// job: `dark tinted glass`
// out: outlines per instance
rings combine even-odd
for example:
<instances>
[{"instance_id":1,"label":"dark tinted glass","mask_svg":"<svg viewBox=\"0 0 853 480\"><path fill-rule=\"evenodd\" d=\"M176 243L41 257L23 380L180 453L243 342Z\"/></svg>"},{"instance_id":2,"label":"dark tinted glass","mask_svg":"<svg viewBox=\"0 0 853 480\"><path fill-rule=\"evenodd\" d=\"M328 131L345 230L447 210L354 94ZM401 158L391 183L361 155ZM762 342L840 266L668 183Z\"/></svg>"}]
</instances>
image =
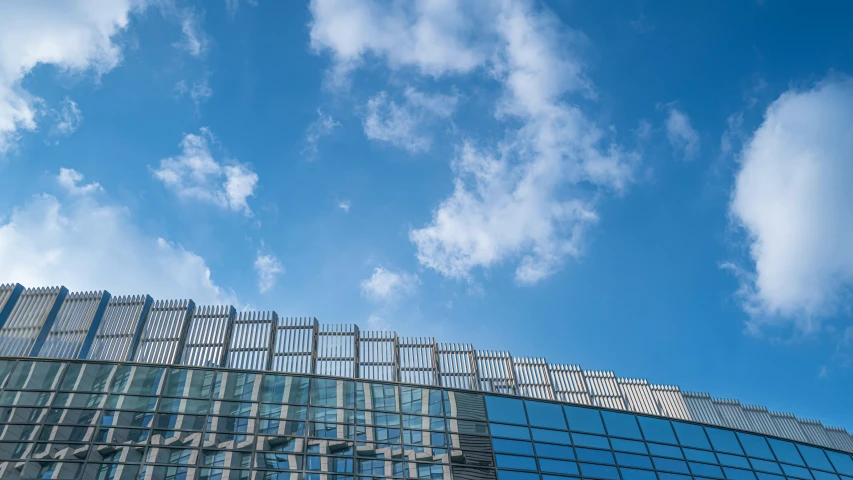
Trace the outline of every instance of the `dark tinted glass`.
<instances>
[{"instance_id":1,"label":"dark tinted glass","mask_svg":"<svg viewBox=\"0 0 853 480\"><path fill-rule=\"evenodd\" d=\"M798 444L797 446L808 467L824 470L832 471L832 468L827 458L822 449L806 445Z\"/></svg>"},{"instance_id":2,"label":"dark tinted glass","mask_svg":"<svg viewBox=\"0 0 853 480\"><path fill-rule=\"evenodd\" d=\"M768 438L768 442L775 455L777 460L781 462L797 465L804 465L803 461L798 451L793 443L772 438Z\"/></svg>"},{"instance_id":3,"label":"dark tinted glass","mask_svg":"<svg viewBox=\"0 0 853 480\"><path fill-rule=\"evenodd\" d=\"M485 397L488 416L490 421L502 422L520 424L527 424L527 420L525 415L524 404L522 400L510 398L490 396Z\"/></svg>"},{"instance_id":4,"label":"dark tinted glass","mask_svg":"<svg viewBox=\"0 0 853 480\"><path fill-rule=\"evenodd\" d=\"M743 454L743 452L737 439L734 432L710 427L706 427L705 429L713 447L713 449L719 452Z\"/></svg>"},{"instance_id":5,"label":"dark tinted glass","mask_svg":"<svg viewBox=\"0 0 853 480\"><path fill-rule=\"evenodd\" d=\"M561 406L557 404L531 401L525 401L530 425L544 427L559 429L566 429L566 425Z\"/></svg>"},{"instance_id":6,"label":"dark tinted glass","mask_svg":"<svg viewBox=\"0 0 853 480\"><path fill-rule=\"evenodd\" d=\"M673 421L672 424L676 433L679 443L683 446L706 449L710 449L711 448L706 436L704 430L701 426Z\"/></svg>"},{"instance_id":7,"label":"dark tinted glass","mask_svg":"<svg viewBox=\"0 0 853 480\"><path fill-rule=\"evenodd\" d=\"M564 409L570 429L574 431L594 433L604 434L605 430L598 410L587 408L566 405Z\"/></svg>"},{"instance_id":8,"label":"dark tinted glass","mask_svg":"<svg viewBox=\"0 0 853 480\"><path fill-rule=\"evenodd\" d=\"M758 435L755 435L738 432L737 435L746 454L751 457L774 460L774 458L765 438Z\"/></svg>"},{"instance_id":9,"label":"dark tinted glass","mask_svg":"<svg viewBox=\"0 0 853 480\"><path fill-rule=\"evenodd\" d=\"M608 435L636 439L642 439L635 415L607 411L603 411L602 414Z\"/></svg>"},{"instance_id":10,"label":"dark tinted glass","mask_svg":"<svg viewBox=\"0 0 853 480\"><path fill-rule=\"evenodd\" d=\"M644 438L648 441L663 443L677 444L677 442L670 422L666 420L648 417L638 416L637 418L642 430Z\"/></svg>"}]
</instances>

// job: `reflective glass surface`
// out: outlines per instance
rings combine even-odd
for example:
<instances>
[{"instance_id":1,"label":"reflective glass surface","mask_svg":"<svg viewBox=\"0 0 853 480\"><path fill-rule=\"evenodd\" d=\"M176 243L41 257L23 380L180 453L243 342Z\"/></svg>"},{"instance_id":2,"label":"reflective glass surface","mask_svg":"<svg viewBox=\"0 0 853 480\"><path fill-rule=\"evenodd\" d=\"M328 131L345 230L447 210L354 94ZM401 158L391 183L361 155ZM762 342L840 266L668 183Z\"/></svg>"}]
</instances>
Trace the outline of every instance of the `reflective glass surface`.
<instances>
[{"instance_id":1,"label":"reflective glass surface","mask_svg":"<svg viewBox=\"0 0 853 480\"><path fill-rule=\"evenodd\" d=\"M0 478L197 479L377 480L381 479L540 480L590 479L596 480L853 480L853 459L849 454L808 444L727 429L591 407L434 388L302 375L165 366L23 359L0 362Z\"/></svg>"}]
</instances>

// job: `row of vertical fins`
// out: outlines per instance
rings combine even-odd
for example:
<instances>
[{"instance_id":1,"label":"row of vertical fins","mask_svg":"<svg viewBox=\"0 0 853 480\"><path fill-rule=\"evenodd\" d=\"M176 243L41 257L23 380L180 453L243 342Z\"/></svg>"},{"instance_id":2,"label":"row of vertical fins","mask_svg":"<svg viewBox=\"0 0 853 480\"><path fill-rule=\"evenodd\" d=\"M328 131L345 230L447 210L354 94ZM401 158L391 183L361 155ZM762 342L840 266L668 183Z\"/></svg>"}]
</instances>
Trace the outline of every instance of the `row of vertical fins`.
<instances>
[{"instance_id":1,"label":"row of vertical fins","mask_svg":"<svg viewBox=\"0 0 853 480\"><path fill-rule=\"evenodd\" d=\"M853 437L843 428L827 427L814 420L807 420L730 400L714 398L704 393L683 392L676 386L654 385L643 379L619 378L612 371L584 370L577 365L553 364L540 357L516 357L505 351L477 350L471 344L437 343L434 338L402 337L391 331L362 331L355 325L321 324L313 317L280 317L274 312L238 311L231 305L198 306L191 300L154 300L147 295L113 297L106 291L69 293L65 287L26 289L19 284L4 284L0 286L0 356L120 361L228 368L325 375L436 386L499 393L601 407L691 421L766 434L853 452Z\"/></svg>"}]
</instances>

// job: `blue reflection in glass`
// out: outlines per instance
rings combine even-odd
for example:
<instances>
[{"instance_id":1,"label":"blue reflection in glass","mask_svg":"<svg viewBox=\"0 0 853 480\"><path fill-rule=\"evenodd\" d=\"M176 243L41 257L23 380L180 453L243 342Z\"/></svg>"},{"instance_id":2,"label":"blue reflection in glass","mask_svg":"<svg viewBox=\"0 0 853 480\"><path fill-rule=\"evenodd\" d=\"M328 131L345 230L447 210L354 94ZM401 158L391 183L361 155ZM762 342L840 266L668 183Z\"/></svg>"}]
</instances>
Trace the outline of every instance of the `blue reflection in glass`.
<instances>
[{"instance_id":1,"label":"blue reflection in glass","mask_svg":"<svg viewBox=\"0 0 853 480\"><path fill-rule=\"evenodd\" d=\"M826 451L826 453L837 472L842 474L853 475L853 461L849 455L831 451Z\"/></svg>"},{"instance_id":2,"label":"blue reflection in glass","mask_svg":"<svg viewBox=\"0 0 853 480\"><path fill-rule=\"evenodd\" d=\"M768 473L760 472L756 472L756 474L758 478L758 480L785 480L785 477Z\"/></svg>"},{"instance_id":3,"label":"blue reflection in glass","mask_svg":"<svg viewBox=\"0 0 853 480\"><path fill-rule=\"evenodd\" d=\"M570 445L571 441L568 432L549 430L537 428L531 428L532 434L534 440L556 443L566 444Z\"/></svg>"},{"instance_id":4,"label":"blue reflection in glass","mask_svg":"<svg viewBox=\"0 0 853 480\"><path fill-rule=\"evenodd\" d=\"M811 470L812 474L816 480L839 480L838 475L831 473L825 472L818 470Z\"/></svg>"},{"instance_id":5,"label":"blue reflection in glass","mask_svg":"<svg viewBox=\"0 0 853 480\"><path fill-rule=\"evenodd\" d=\"M646 446L644 442L614 438L611 438L610 441L614 450L635 453L641 453L645 454L648 453Z\"/></svg>"},{"instance_id":6,"label":"blue reflection in glass","mask_svg":"<svg viewBox=\"0 0 853 480\"><path fill-rule=\"evenodd\" d=\"M701 426L673 421L672 424L676 433L679 443L683 446L705 449L709 449L711 448L706 436L704 430Z\"/></svg>"},{"instance_id":7,"label":"blue reflection in glass","mask_svg":"<svg viewBox=\"0 0 853 480\"><path fill-rule=\"evenodd\" d=\"M797 465L805 465L799 453L793 443L768 437L768 442L775 455L777 460L781 462Z\"/></svg>"},{"instance_id":8,"label":"blue reflection in glass","mask_svg":"<svg viewBox=\"0 0 853 480\"><path fill-rule=\"evenodd\" d=\"M499 480L539 480L539 475L535 473L514 471L504 470L498 470L497 475Z\"/></svg>"},{"instance_id":9,"label":"blue reflection in glass","mask_svg":"<svg viewBox=\"0 0 853 480\"><path fill-rule=\"evenodd\" d=\"M572 436L575 445L578 446L598 448L609 449L609 443L607 438L593 435L581 434L577 434L573 433Z\"/></svg>"},{"instance_id":10,"label":"blue reflection in glass","mask_svg":"<svg viewBox=\"0 0 853 480\"><path fill-rule=\"evenodd\" d=\"M511 425L495 424L490 424L490 431L493 436L523 439L530 439L530 435L528 427L523 427Z\"/></svg>"},{"instance_id":11,"label":"blue reflection in glass","mask_svg":"<svg viewBox=\"0 0 853 480\"><path fill-rule=\"evenodd\" d=\"M794 477L807 480L811 480L812 478L811 474L808 469L802 467L785 464L781 464L782 469L786 476L790 477Z\"/></svg>"},{"instance_id":12,"label":"blue reflection in glass","mask_svg":"<svg viewBox=\"0 0 853 480\"><path fill-rule=\"evenodd\" d=\"M608 411L601 411L607 431L608 435L642 440L642 436L635 416L630 414L626 414Z\"/></svg>"},{"instance_id":13,"label":"blue reflection in glass","mask_svg":"<svg viewBox=\"0 0 853 480\"><path fill-rule=\"evenodd\" d=\"M510 398L492 396L486 395L485 400L488 413L488 417L490 421L494 421L527 425L527 420L525 415L524 404L522 400Z\"/></svg>"},{"instance_id":14,"label":"blue reflection in glass","mask_svg":"<svg viewBox=\"0 0 853 480\"><path fill-rule=\"evenodd\" d=\"M810 446L800 444L796 444L807 465L812 468L831 471L833 470L827 458L822 449Z\"/></svg>"},{"instance_id":15,"label":"blue reflection in glass","mask_svg":"<svg viewBox=\"0 0 853 480\"><path fill-rule=\"evenodd\" d=\"M758 470L766 472L775 473L781 474L782 472L780 467L778 463L774 462L750 458L750 462L754 470Z\"/></svg>"},{"instance_id":16,"label":"blue reflection in glass","mask_svg":"<svg viewBox=\"0 0 853 480\"><path fill-rule=\"evenodd\" d=\"M655 474L653 471L633 469L629 468L620 468L622 475L622 480L658 480Z\"/></svg>"},{"instance_id":17,"label":"blue reflection in glass","mask_svg":"<svg viewBox=\"0 0 853 480\"><path fill-rule=\"evenodd\" d=\"M616 459L618 465L622 466L653 469L651 460L648 456L624 453L615 453Z\"/></svg>"},{"instance_id":18,"label":"blue reflection in glass","mask_svg":"<svg viewBox=\"0 0 853 480\"><path fill-rule=\"evenodd\" d=\"M682 452L680 448L672 446L650 443L649 442L648 446L650 454L657 456L673 457L678 458L683 458Z\"/></svg>"},{"instance_id":19,"label":"blue reflection in glass","mask_svg":"<svg viewBox=\"0 0 853 480\"><path fill-rule=\"evenodd\" d=\"M750 470L744 470L735 468L727 467L723 468L726 478L732 480L755 480L756 478L754 472Z\"/></svg>"},{"instance_id":20,"label":"blue reflection in glass","mask_svg":"<svg viewBox=\"0 0 853 480\"><path fill-rule=\"evenodd\" d=\"M532 443L523 441L502 439L498 438L493 438L492 441L494 451L501 452L534 455Z\"/></svg>"},{"instance_id":21,"label":"blue reflection in glass","mask_svg":"<svg viewBox=\"0 0 853 480\"><path fill-rule=\"evenodd\" d=\"M764 437L757 435L755 435L738 432L737 436L743 448L748 456L771 460L775 459Z\"/></svg>"},{"instance_id":22,"label":"blue reflection in glass","mask_svg":"<svg viewBox=\"0 0 853 480\"><path fill-rule=\"evenodd\" d=\"M619 480L619 475L616 467L582 463L580 465L581 472L584 477L591 478L596 478L606 480Z\"/></svg>"},{"instance_id":23,"label":"blue reflection in glass","mask_svg":"<svg viewBox=\"0 0 853 480\"><path fill-rule=\"evenodd\" d=\"M599 411L594 409L567 405L563 406L570 430L574 431L604 434L605 432Z\"/></svg>"},{"instance_id":24,"label":"blue reflection in glass","mask_svg":"<svg viewBox=\"0 0 853 480\"><path fill-rule=\"evenodd\" d=\"M648 441L673 444L678 444L670 422L667 420L649 417L639 416L637 418L643 433L644 438Z\"/></svg>"},{"instance_id":25,"label":"blue reflection in glass","mask_svg":"<svg viewBox=\"0 0 853 480\"><path fill-rule=\"evenodd\" d=\"M685 456L688 460L691 460L709 463L717 463L716 457L714 453L709 451L687 448L683 448L683 452Z\"/></svg>"},{"instance_id":26,"label":"blue reflection in glass","mask_svg":"<svg viewBox=\"0 0 853 480\"><path fill-rule=\"evenodd\" d=\"M689 467L691 471L694 476L701 476L715 478L723 478L723 473L720 467L716 465L707 464L695 462L688 462Z\"/></svg>"},{"instance_id":27,"label":"blue reflection in glass","mask_svg":"<svg viewBox=\"0 0 853 480\"><path fill-rule=\"evenodd\" d=\"M556 445L539 443L535 443L535 448L537 456L542 457L551 457L569 460L574 459L573 449L570 447L560 445Z\"/></svg>"},{"instance_id":28,"label":"blue reflection in glass","mask_svg":"<svg viewBox=\"0 0 853 480\"><path fill-rule=\"evenodd\" d=\"M750 466L745 457L738 456L734 455L718 453L719 463L722 465L749 469Z\"/></svg>"},{"instance_id":29,"label":"blue reflection in glass","mask_svg":"<svg viewBox=\"0 0 853 480\"><path fill-rule=\"evenodd\" d=\"M533 457L529 457L501 454L496 454L495 458L497 466L503 468L509 468L527 470L536 470L536 462Z\"/></svg>"},{"instance_id":30,"label":"blue reflection in glass","mask_svg":"<svg viewBox=\"0 0 853 480\"><path fill-rule=\"evenodd\" d=\"M579 474L577 463L569 461L543 459L539 459L540 471L544 473L554 473L570 475L577 475Z\"/></svg>"},{"instance_id":31,"label":"blue reflection in glass","mask_svg":"<svg viewBox=\"0 0 853 480\"><path fill-rule=\"evenodd\" d=\"M579 461L602 463L615 464L613 454L610 450L602 450L582 448L576 448L576 454Z\"/></svg>"},{"instance_id":32,"label":"blue reflection in glass","mask_svg":"<svg viewBox=\"0 0 853 480\"><path fill-rule=\"evenodd\" d=\"M531 401L525 401L530 425L559 429L564 430L567 428L565 419L560 405L551 403Z\"/></svg>"},{"instance_id":33,"label":"blue reflection in glass","mask_svg":"<svg viewBox=\"0 0 853 480\"><path fill-rule=\"evenodd\" d=\"M735 432L709 427L705 427L706 432L715 451L729 453L743 454L743 452L734 433Z\"/></svg>"},{"instance_id":34,"label":"blue reflection in glass","mask_svg":"<svg viewBox=\"0 0 853 480\"><path fill-rule=\"evenodd\" d=\"M673 473L662 472L658 472L658 476L660 480L691 480L691 476Z\"/></svg>"},{"instance_id":35,"label":"blue reflection in glass","mask_svg":"<svg viewBox=\"0 0 853 480\"><path fill-rule=\"evenodd\" d=\"M652 457L656 470L662 470L674 472L679 473L689 473L686 462L680 460L668 459L669 458Z\"/></svg>"}]
</instances>

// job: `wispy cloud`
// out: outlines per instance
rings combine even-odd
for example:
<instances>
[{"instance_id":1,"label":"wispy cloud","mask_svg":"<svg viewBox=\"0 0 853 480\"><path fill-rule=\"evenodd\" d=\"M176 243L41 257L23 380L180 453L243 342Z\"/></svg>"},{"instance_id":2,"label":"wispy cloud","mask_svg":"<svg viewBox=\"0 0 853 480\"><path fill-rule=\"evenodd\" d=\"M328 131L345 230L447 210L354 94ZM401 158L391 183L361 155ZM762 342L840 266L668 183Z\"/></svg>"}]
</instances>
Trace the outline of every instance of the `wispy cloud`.
<instances>
[{"instance_id":1,"label":"wispy cloud","mask_svg":"<svg viewBox=\"0 0 853 480\"><path fill-rule=\"evenodd\" d=\"M51 130L51 135L56 136L69 136L79 128L83 120L83 116L77 104L69 98L65 98L60 105L60 110L55 112L56 122Z\"/></svg>"},{"instance_id":2,"label":"wispy cloud","mask_svg":"<svg viewBox=\"0 0 853 480\"><path fill-rule=\"evenodd\" d=\"M207 34L201 26L203 16L193 9L188 8L178 12L182 34L181 40L174 46L194 57L202 57L207 53L209 46L210 40Z\"/></svg>"},{"instance_id":3,"label":"wispy cloud","mask_svg":"<svg viewBox=\"0 0 853 480\"><path fill-rule=\"evenodd\" d=\"M180 143L181 155L161 160L158 168L151 170L154 176L180 197L202 201L219 207L242 212L247 216L253 216L247 201L253 194L259 180L258 175L247 165L234 160L221 163L214 159L209 143L216 139L208 128L202 128L199 134L186 134Z\"/></svg>"},{"instance_id":4,"label":"wispy cloud","mask_svg":"<svg viewBox=\"0 0 853 480\"><path fill-rule=\"evenodd\" d=\"M361 290L363 295L371 300L379 302L392 302L400 298L413 292L419 283L419 279L416 275L401 271L399 272L393 272L381 266L377 266L374 270L371 276L361 282Z\"/></svg>"},{"instance_id":5,"label":"wispy cloud","mask_svg":"<svg viewBox=\"0 0 853 480\"><path fill-rule=\"evenodd\" d=\"M699 152L700 144L700 139L698 134L691 124L688 116L683 112L670 105L665 123L667 139L674 150L680 152L685 160L690 160L696 157Z\"/></svg>"},{"instance_id":6,"label":"wispy cloud","mask_svg":"<svg viewBox=\"0 0 853 480\"><path fill-rule=\"evenodd\" d=\"M70 193L73 195L87 195L96 192L104 191L100 183L94 182L87 184L82 184L84 176L76 170L67 168L60 168L60 171L57 177L57 182Z\"/></svg>"},{"instance_id":7,"label":"wispy cloud","mask_svg":"<svg viewBox=\"0 0 853 480\"><path fill-rule=\"evenodd\" d=\"M348 200L343 200L338 203L338 207L342 210L347 213L349 213L351 206L351 202Z\"/></svg>"},{"instance_id":8,"label":"wispy cloud","mask_svg":"<svg viewBox=\"0 0 853 480\"><path fill-rule=\"evenodd\" d=\"M258 251L254 265L258 278L258 286L260 293L266 293L274 287L279 276L284 273L284 269L281 263L275 255Z\"/></svg>"},{"instance_id":9,"label":"wispy cloud","mask_svg":"<svg viewBox=\"0 0 853 480\"><path fill-rule=\"evenodd\" d=\"M452 95L423 93L410 87L403 92L403 99L400 104L389 98L386 92L380 92L367 102L367 112L363 119L364 134L372 140L385 142L413 153L429 150L432 142L430 130L438 120L445 120L452 116L458 104L458 96Z\"/></svg>"},{"instance_id":10,"label":"wispy cloud","mask_svg":"<svg viewBox=\"0 0 853 480\"><path fill-rule=\"evenodd\" d=\"M317 109L318 118L310 124L306 131L306 139L305 137L306 146L301 153L310 160L314 159L318 153L319 149L319 141L324 136L330 135L336 128L342 126L332 116L324 113L321 109Z\"/></svg>"}]
</instances>

